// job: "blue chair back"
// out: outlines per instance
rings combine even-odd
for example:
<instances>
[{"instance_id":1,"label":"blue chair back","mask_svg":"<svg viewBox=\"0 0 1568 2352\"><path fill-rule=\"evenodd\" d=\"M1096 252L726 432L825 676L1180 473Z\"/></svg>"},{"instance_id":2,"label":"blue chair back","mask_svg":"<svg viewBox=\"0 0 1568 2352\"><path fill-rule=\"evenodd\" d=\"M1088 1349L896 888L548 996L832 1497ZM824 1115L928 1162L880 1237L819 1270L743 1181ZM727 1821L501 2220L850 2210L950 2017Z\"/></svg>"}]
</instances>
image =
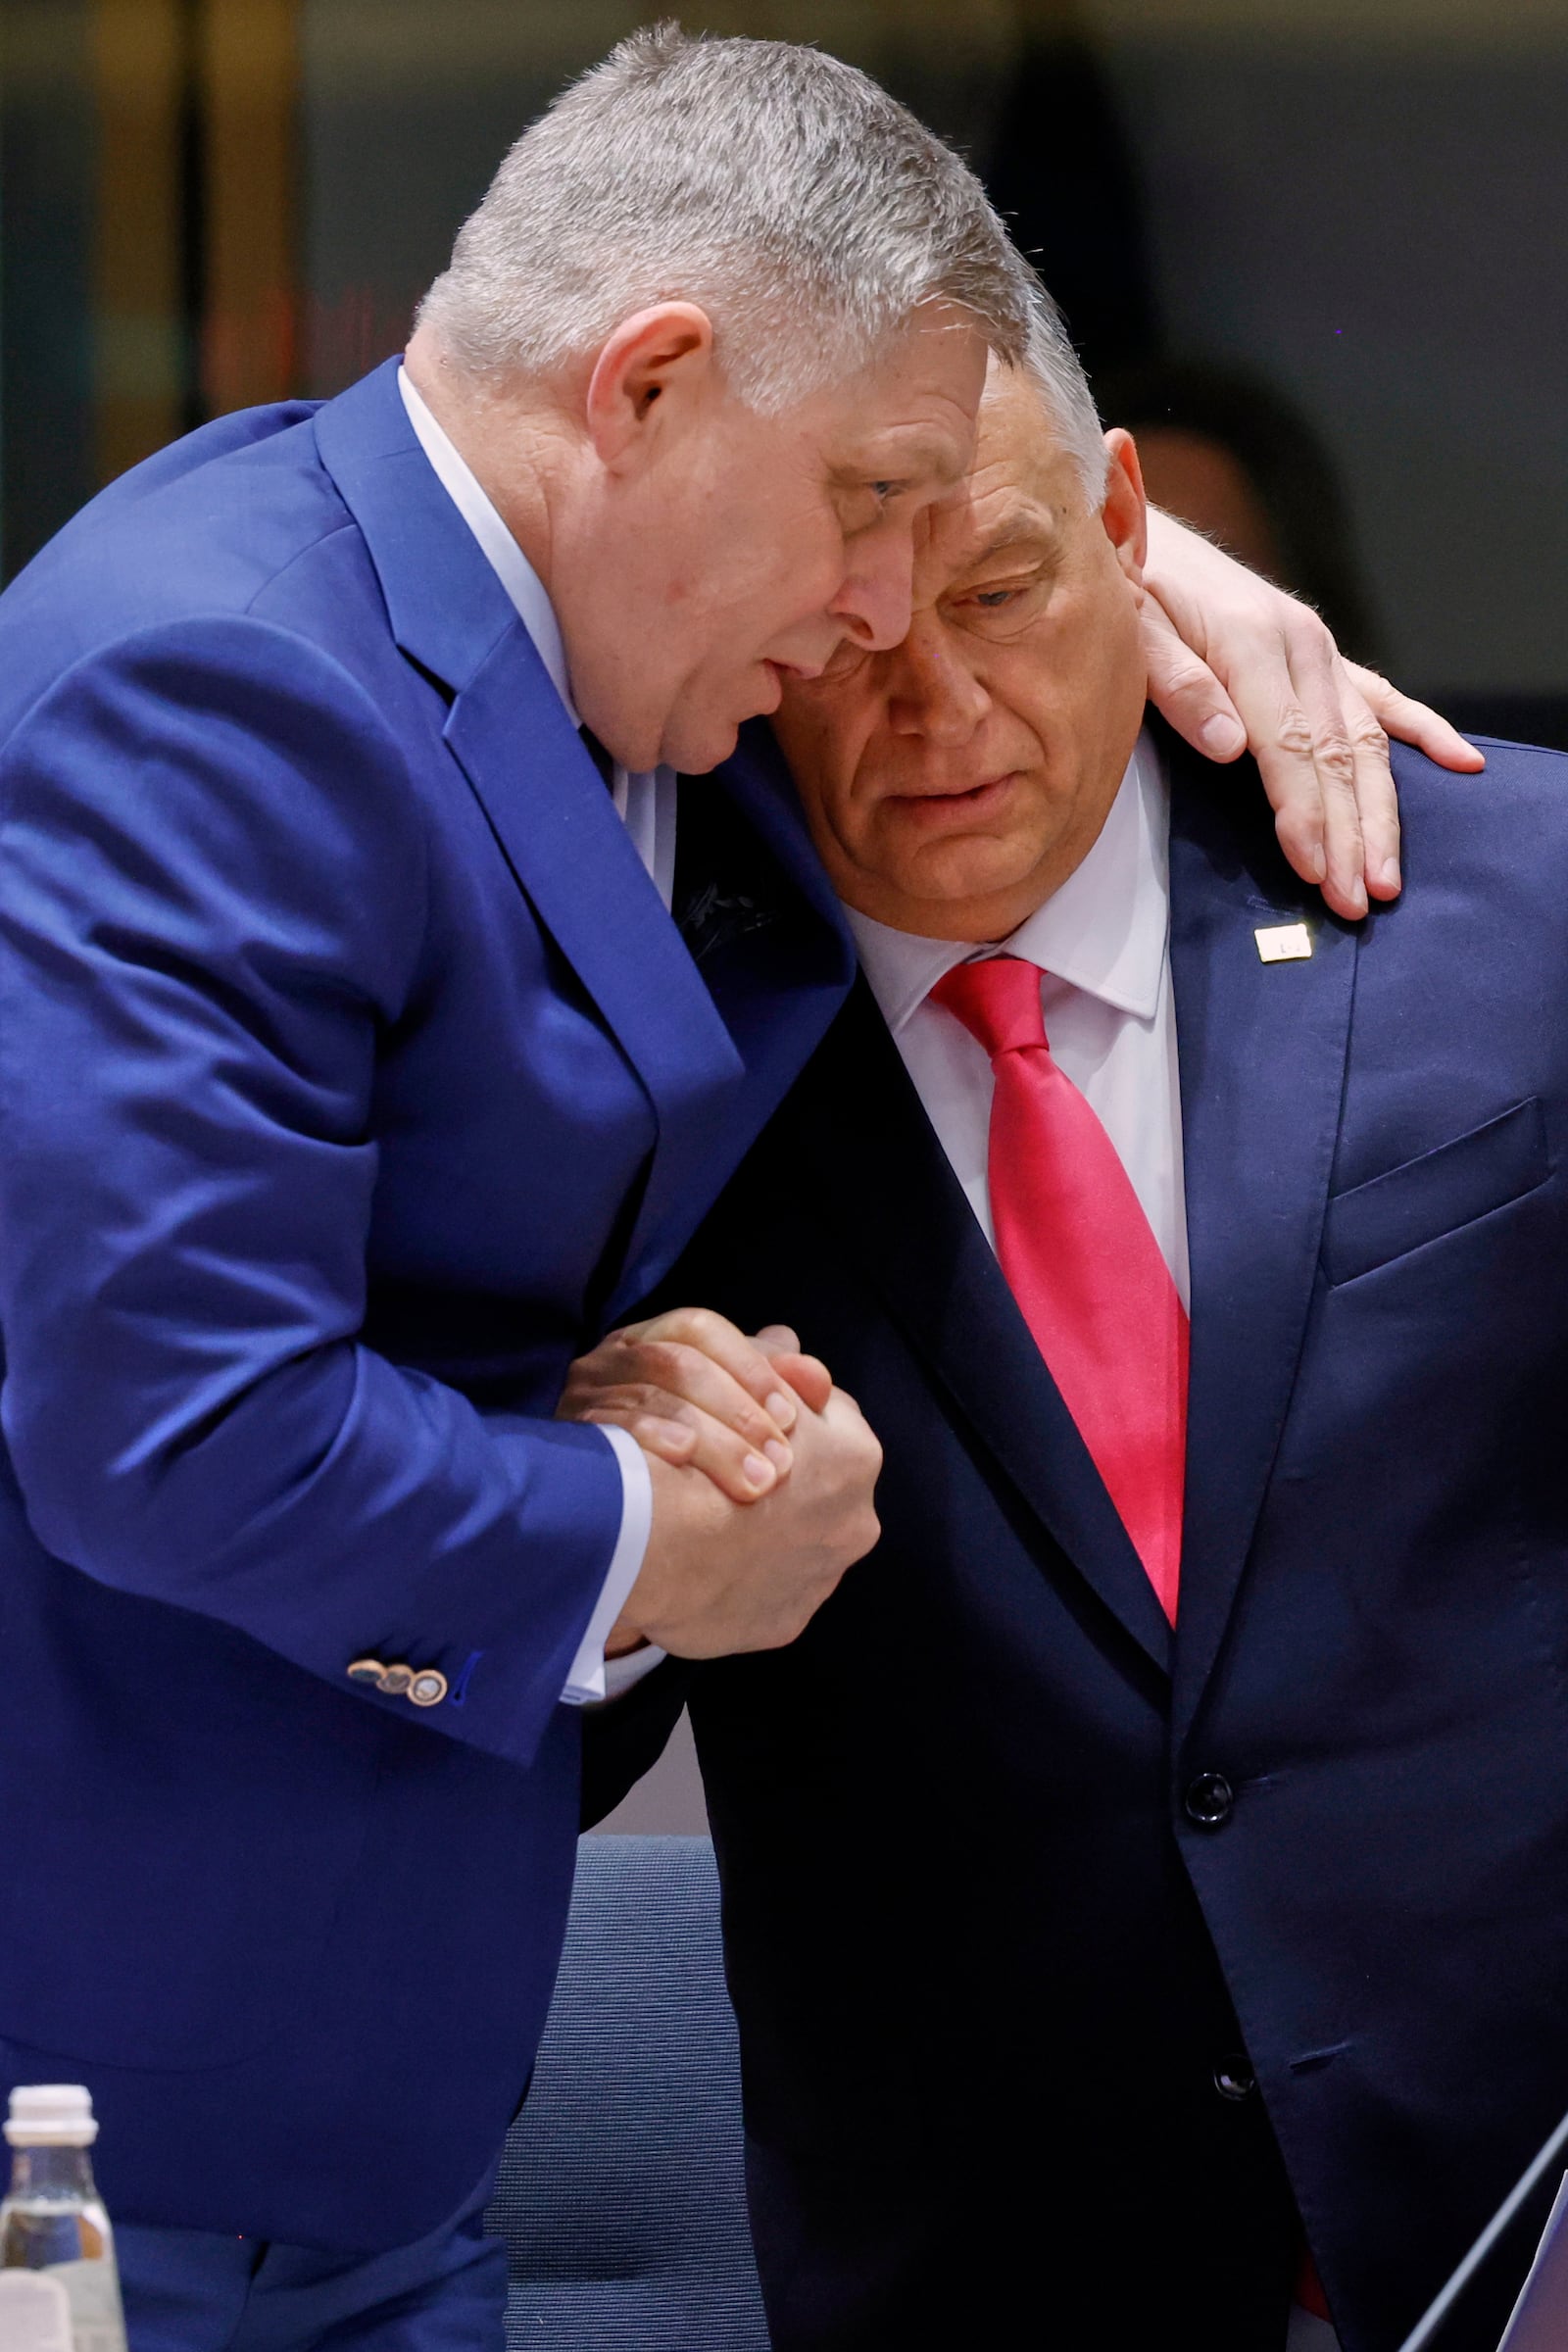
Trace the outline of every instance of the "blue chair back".
<instances>
[{"instance_id":1,"label":"blue chair back","mask_svg":"<svg viewBox=\"0 0 1568 2352\"><path fill-rule=\"evenodd\" d=\"M745 2212L738 2050L722 1971L717 1884L711 1845L705 1837L604 1837L583 1838L563 1964L529 2097L510 2133L486 2229L508 2242L510 2352L767 2352L768 2342Z\"/></svg>"}]
</instances>

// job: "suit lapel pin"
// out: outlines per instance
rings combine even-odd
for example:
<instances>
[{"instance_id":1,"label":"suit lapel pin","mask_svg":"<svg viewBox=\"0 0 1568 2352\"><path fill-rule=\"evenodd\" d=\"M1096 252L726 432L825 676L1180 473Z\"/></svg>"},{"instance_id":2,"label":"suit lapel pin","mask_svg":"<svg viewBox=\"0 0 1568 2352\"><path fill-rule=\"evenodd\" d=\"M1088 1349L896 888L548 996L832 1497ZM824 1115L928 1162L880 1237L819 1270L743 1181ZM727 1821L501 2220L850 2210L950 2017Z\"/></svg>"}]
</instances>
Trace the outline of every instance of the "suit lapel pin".
<instances>
[{"instance_id":1,"label":"suit lapel pin","mask_svg":"<svg viewBox=\"0 0 1568 2352\"><path fill-rule=\"evenodd\" d=\"M1310 958L1313 952L1311 931L1305 922L1255 927L1254 937L1260 961L1266 964Z\"/></svg>"}]
</instances>

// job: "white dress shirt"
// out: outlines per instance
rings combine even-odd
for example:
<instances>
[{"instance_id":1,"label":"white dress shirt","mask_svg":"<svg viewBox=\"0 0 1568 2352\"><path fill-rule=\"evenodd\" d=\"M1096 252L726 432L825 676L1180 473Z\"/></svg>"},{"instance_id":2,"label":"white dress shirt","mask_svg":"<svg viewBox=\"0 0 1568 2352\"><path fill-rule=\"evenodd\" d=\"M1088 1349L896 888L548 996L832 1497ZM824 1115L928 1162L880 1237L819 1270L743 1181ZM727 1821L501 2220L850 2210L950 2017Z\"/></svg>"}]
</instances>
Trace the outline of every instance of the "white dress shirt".
<instances>
[{"instance_id":1,"label":"white dress shirt","mask_svg":"<svg viewBox=\"0 0 1568 2352\"><path fill-rule=\"evenodd\" d=\"M995 1246L988 1174L988 1138L994 1080L990 1058L956 1015L928 999L945 972L978 954L1006 953L1039 964L1046 1033L1053 1055L1101 1119L1136 1191L1185 1304L1189 1284L1175 1017L1169 967L1168 804L1158 754L1148 735L1141 738L1098 840L1073 873L1009 938L987 950L903 933L849 909L865 974L928 1115L988 1240Z\"/></svg>"},{"instance_id":2,"label":"white dress shirt","mask_svg":"<svg viewBox=\"0 0 1568 2352\"><path fill-rule=\"evenodd\" d=\"M405 369L399 369L398 384L410 422L430 465L508 594L574 725L579 727L559 625L546 589L475 476L419 395ZM600 1595L562 1691L566 1704L592 1703L630 1684L661 1661L664 1653L650 1646L607 1663L603 1646L640 1572L652 1525L652 1484L645 1454L627 1431L603 1427L619 1464L622 1487L621 1525ZM673 891L676 777L668 767L633 776L617 763L612 780L615 805L668 910Z\"/></svg>"}]
</instances>

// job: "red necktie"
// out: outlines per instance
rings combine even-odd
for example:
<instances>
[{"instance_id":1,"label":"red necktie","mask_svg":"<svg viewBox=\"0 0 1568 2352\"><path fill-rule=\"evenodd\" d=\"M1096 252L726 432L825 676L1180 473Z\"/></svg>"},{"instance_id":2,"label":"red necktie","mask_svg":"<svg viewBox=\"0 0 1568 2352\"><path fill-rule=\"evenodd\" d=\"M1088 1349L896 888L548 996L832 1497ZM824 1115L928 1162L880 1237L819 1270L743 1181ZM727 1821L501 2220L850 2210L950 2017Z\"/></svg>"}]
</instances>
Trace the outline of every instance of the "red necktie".
<instances>
[{"instance_id":1,"label":"red necktie","mask_svg":"<svg viewBox=\"0 0 1568 2352\"><path fill-rule=\"evenodd\" d=\"M1037 966L1014 956L1001 956L957 965L930 993L967 1028L993 1061L995 1084L989 1138L989 1186L998 1255L1015 1298L1171 1622L1175 1622L1182 1524L1188 1359L1188 1317L1148 1219L1105 1129L1048 1051Z\"/></svg>"}]
</instances>

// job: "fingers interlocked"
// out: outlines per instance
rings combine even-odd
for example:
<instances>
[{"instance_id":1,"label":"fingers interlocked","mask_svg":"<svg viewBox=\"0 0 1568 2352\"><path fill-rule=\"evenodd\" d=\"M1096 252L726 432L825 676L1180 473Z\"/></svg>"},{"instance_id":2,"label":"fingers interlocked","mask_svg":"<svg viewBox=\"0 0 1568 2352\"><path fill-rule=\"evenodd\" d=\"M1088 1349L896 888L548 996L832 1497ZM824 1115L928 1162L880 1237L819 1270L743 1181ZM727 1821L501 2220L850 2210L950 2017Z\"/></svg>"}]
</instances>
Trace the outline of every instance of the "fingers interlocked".
<instances>
[{"instance_id":1,"label":"fingers interlocked","mask_svg":"<svg viewBox=\"0 0 1568 2352\"><path fill-rule=\"evenodd\" d=\"M711 1310L684 1307L610 1334L593 1351L573 1364L558 1411L559 1417L624 1426L647 1451L675 1466L699 1468L732 1500L749 1503L773 1490L792 1471L794 1455L790 1439L803 1403L821 1410L833 1386L824 1366L801 1352L794 1333L775 1325L753 1341Z\"/></svg>"}]
</instances>

